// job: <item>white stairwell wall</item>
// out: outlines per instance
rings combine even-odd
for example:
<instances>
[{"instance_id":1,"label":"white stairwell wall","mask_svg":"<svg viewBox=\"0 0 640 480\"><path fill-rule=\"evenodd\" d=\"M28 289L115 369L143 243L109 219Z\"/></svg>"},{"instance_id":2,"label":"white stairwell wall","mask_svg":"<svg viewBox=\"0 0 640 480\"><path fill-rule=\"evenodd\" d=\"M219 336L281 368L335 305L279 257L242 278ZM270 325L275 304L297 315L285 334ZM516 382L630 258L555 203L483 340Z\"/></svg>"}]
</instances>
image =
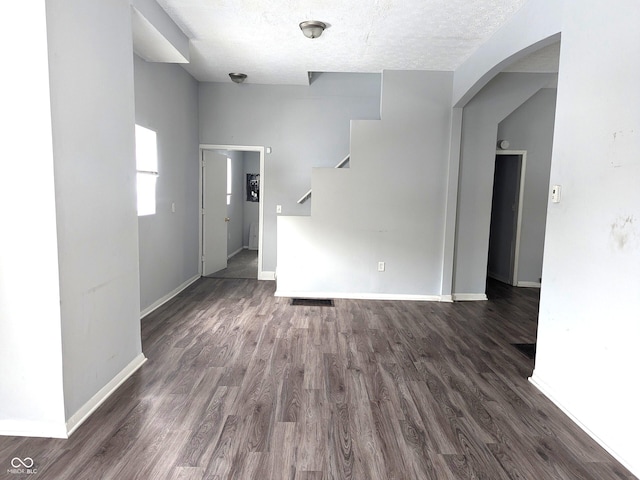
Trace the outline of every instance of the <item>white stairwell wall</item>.
<instances>
[{"instance_id":1,"label":"white stairwell wall","mask_svg":"<svg viewBox=\"0 0 640 480\"><path fill-rule=\"evenodd\" d=\"M376 298L439 299L442 279L443 241L453 77L452 72L384 71L382 85L381 120L352 121L350 169L321 168L313 170L312 181L313 196L310 217L278 217L278 242L277 295L286 296ZM385 262L385 272L378 272L378 262Z\"/></svg>"}]
</instances>

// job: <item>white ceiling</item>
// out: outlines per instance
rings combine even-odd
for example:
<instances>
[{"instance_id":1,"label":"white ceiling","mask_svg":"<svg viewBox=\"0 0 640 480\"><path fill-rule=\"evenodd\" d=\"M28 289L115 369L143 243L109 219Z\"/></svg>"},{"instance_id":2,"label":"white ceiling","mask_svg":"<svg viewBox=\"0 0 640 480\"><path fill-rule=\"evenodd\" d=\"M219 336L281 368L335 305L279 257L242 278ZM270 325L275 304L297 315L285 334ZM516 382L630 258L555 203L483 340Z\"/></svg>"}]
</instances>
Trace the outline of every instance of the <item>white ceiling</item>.
<instances>
[{"instance_id":1,"label":"white ceiling","mask_svg":"<svg viewBox=\"0 0 640 480\"><path fill-rule=\"evenodd\" d=\"M247 83L308 85L308 72L380 72L384 69L409 70L454 70L528 0L157 0L160 5L191 40L190 63L182 66L199 81L229 82L228 72L242 72L248 75ZM304 37L298 26L303 20L320 20L330 25L320 38L312 40Z\"/></svg>"}]
</instances>

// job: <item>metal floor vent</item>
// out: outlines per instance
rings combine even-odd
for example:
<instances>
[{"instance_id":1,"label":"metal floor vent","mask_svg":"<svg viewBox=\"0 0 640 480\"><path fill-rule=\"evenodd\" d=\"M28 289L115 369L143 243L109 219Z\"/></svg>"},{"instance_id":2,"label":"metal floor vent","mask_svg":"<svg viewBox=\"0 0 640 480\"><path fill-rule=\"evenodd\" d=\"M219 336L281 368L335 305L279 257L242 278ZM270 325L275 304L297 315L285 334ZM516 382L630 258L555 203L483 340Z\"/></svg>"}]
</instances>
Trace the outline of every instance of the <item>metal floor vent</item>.
<instances>
[{"instance_id":1,"label":"metal floor vent","mask_svg":"<svg viewBox=\"0 0 640 480\"><path fill-rule=\"evenodd\" d=\"M334 307L334 301L331 299L323 299L301 298L293 298L290 305L297 306L311 306L330 307Z\"/></svg>"}]
</instances>

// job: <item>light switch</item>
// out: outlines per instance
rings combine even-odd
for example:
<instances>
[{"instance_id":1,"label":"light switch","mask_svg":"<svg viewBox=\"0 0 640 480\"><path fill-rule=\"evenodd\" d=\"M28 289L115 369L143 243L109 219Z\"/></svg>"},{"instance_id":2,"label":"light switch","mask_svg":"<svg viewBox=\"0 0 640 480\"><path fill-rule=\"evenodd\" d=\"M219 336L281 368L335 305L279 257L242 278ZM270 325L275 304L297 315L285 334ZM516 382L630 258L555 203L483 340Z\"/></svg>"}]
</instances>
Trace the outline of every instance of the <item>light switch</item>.
<instances>
[{"instance_id":1,"label":"light switch","mask_svg":"<svg viewBox=\"0 0 640 480\"><path fill-rule=\"evenodd\" d=\"M281 205L277 205L276 208L276 213L278 214L282 213L282 207Z\"/></svg>"},{"instance_id":2,"label":"light switch","mask_svg":"<svg viewBox=\"0 0 640 480\"><path fill-rule=\"evenodd\" d=\"M551 195L551 199L553 203L558 203L560 202L561 190L561 186L559 185L553 185L552 188Z\"/></svg>"}]
</instances>

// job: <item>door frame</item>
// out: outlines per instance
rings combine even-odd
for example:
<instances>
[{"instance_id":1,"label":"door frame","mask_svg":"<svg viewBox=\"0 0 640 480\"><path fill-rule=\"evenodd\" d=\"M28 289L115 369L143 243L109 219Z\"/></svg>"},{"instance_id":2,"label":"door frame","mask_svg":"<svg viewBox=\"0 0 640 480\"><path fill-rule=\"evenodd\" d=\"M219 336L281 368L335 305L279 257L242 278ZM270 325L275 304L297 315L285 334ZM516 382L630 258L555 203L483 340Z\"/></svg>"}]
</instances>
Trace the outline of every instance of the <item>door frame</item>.
<instances>
[{"instance_id":1,"label":"door frame","mask_svg":"<svg viewBox=\"0 0 640 480\"><path fill-rule=\"evenodd\" d=\"M264 272L263 267L263 237L264 215L264 195L265 191L264 172L265 146L222 145L212 144L199 144L199 233L199 242L198 271L202 276L203 268L203 211L202 207L203 203L203 178L202 171L204 160L204 151L212 150L245 151L258 152L260 159L260 185L259 208L258 269L258 280L274 280L272 272Z\"/></svg>"},{"instance_id":2,"label":"door frame","mask_svg":"<svg viewBox=\"0 0 640 480\"><path fill-rule=\"evenodd\" d=\"M518 206L514 244L513 256L514 254L511 276L512 280L510 285L514 286L518 286L518 277L519 261L521 234L522 215L524 200L524 196L526 169L526 164L527 150L496 150L496 156L502 155L507 156L516 156L520 158L520 173L518 193ZM494 162L494 170L495 168L495 160Z\"/></svg>"}]
</instances>

